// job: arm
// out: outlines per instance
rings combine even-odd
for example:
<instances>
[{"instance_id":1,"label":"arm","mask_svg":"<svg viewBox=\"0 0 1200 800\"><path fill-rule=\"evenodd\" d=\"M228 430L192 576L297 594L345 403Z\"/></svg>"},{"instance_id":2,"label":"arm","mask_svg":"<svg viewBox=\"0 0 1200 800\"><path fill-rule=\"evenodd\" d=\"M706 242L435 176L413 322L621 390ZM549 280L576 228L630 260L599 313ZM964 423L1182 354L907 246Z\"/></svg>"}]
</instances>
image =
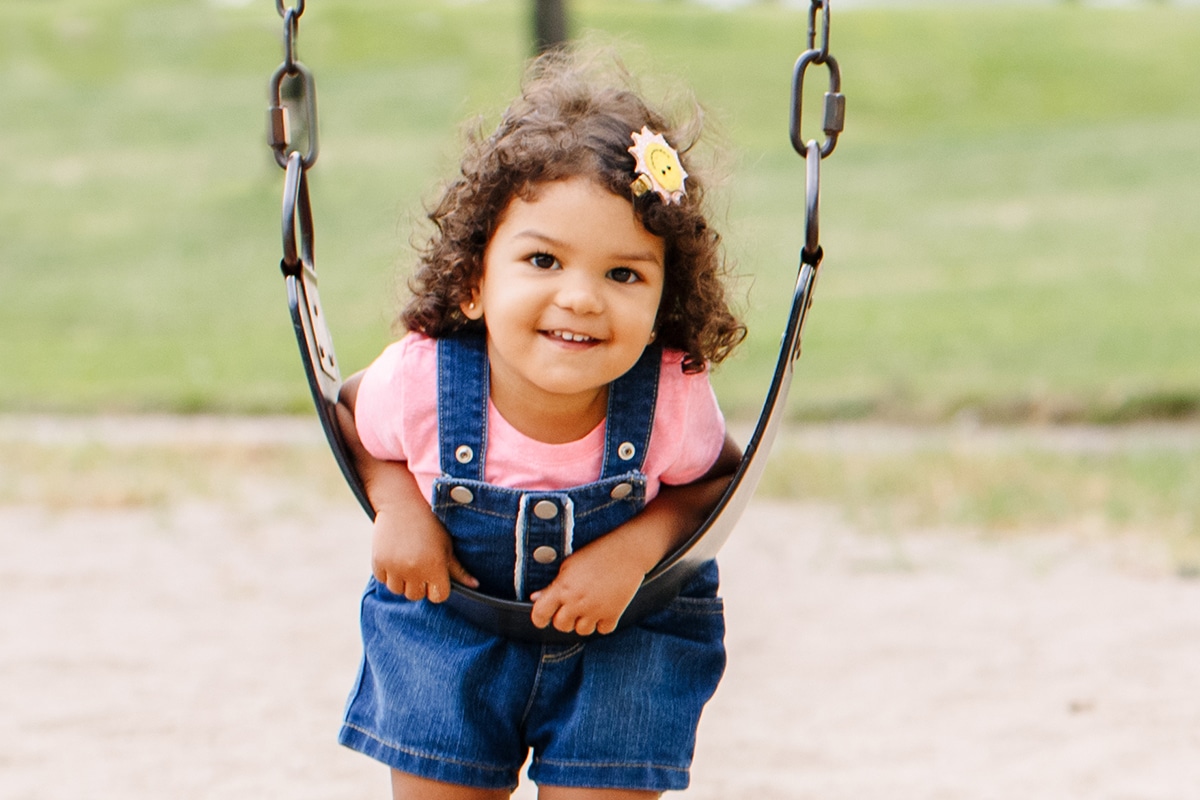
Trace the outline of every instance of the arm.
<instances>
[{"instance_id":1,"label":"arm","mask_svg":"<svg viewBox=\"0 0 1200 800\"><path fill-rule=\"evenodd\" d=\"M741 450L727 434L721 453L708 473L693 483L680 486L663 486L657 496L633 519L575 552L565 560L557 577L547 588L531 596L534 602L532 620L536 626L544 628L552 623L556 629L588 635L594 632L611 633L648 572L696 531L720 500L741 459Z\"/></svg>"},{"instance_id":2,"label":"arm","mask_svg":"<svg viewBox=\"0 0 1200 800\"><path fill-rule=\"evenodd\" d=\"M340 430L353 456L355 465L363 481L368 498L376 512L372 543L372 571L377 580L393 592L414 601L426 598L433 602L442 602L449 597L452 579L475 589L479 583L468 574L454 556L450 536L435 515L404 462L379 460L366 451L357 433L354 412L362 372L348 378L340 390L337 416Z\"/></svg>"}]
</instances>

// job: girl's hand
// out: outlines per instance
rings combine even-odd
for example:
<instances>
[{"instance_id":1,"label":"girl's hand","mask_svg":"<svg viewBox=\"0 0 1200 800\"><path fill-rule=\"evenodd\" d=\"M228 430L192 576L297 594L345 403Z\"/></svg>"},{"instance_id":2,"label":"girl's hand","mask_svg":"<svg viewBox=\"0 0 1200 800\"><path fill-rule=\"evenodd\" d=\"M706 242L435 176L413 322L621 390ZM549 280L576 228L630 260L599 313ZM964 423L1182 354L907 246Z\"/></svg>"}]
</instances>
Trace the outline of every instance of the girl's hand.
<instances>
[{"instance_id":1,"label":"girl's hand","mask_svg":"<svg viewBox=\"0 0 1200 800\"><path fill-rule=\"evenodd\" d=\"M585 635L612 633L645 577L662 559L694 533L718 502L741 458L741 451L731 438L727 437L721 452L707 474L694 483L682 486L662 486L658 495L640 513L624 524L575 552L564 561L557 577L549 586L530 596L534 603L530 618L537 627L544 628L552 623L557 630Z\"/></svg>"},{"instance_id":2,"label":"girl's hand","mask_svg":"<svg viewBox=\"0 0 1200 800\"><path fill-rule=\"evenodd\" d=\"M478 588L478 581L465 570L454 555L450 536L425 503L420 506L387 506L377 509L372 542L372 568L375 578L392 592L413 601L426 599L439 604L450 596L452 579L472 588Z\"/></svg>"},{"instance_id":3,"label":"girl's hand","mask_svg":"<svg viewBox=\"0 0 1200 800\"><path fill-rule=\"evenodd\" d=\"M372 570L377 580L394 593L412 600L428 599L436 603L444 602L451 594L451 578L471 588L478 588L478 581L465 571L454 555L450 537L422 495L406 463L380 460L367 453L358 435L354 415L357 393L362 376L360 371L347 379L341 388L337 410L337 421L376 514L372 542Z\"/></svg>"},{"instance_id":4,"label":"girl's hand","mask_svg":"<svg viewBox=\"0 0 1200 800\"><path fill-rule=\"evenodd\" d=\"M645 572L638 564L638 559L625 556L620 538L612 539L610 534L591 543L566 558L555 580L543 590L532 594L533 606L531 618L536 627L544 628L551 624L558 630L582 635L613 633L621 616L641 585Z\"/></svg>"}]
</instances>

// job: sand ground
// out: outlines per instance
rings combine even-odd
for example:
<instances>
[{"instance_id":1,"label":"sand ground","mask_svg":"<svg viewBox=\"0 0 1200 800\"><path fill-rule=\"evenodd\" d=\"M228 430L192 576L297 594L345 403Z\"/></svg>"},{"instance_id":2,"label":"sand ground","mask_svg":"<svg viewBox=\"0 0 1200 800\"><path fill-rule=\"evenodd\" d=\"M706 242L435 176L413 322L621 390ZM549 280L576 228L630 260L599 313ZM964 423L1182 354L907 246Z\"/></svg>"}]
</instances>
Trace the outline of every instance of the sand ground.
<instances>
[{"instance_id":1,"label":"sand ground","mask_svg":"<svg viewBox=\"0 0 1200 800\"><path fill-rule=\"evenodd\" d=\"M851 529L826 507L765 501L754 502L722 555L730 661L725 680L702 721L692 788L677 797L782 800L1188 800L1200 796L1200 581L1183 579L1119 548L1054 535L989 541L950 532L884 536ZM252 490L231 495L201 491L148 505L40 503L17 499L0 505L0 797L15 800L74 798L382 798L388 796L385 769L335 744L340 712L358 661L356 605L366 574L369 523L347 493L315 491L306 481L278 481L247 474ZM33 426L8 419L7 438L37 436ZM125 430L126 438L154 437L152 424Z\"/></svg>"}]
</instances>

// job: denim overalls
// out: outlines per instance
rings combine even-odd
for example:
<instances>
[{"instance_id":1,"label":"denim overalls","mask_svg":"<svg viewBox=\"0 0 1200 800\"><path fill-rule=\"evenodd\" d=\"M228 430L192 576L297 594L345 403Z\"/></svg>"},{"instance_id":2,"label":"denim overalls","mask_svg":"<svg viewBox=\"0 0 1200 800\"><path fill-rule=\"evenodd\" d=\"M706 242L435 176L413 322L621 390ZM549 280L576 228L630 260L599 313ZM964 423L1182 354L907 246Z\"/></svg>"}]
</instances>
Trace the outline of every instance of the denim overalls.
<instances>
[{"instance_id":1,"label":"denim overalls","mask_svg":"<svg viewBox=\"0 0 1200 800\"><path fill-rule=\"evenodd\" d=\"M670 606L636 625L571 645L545 645L512 641L475 627L449 608L426 601L410 602L371 579L362 603L364 658L357 685L348 704L340 741L397 769L439 781L488 788L513 788L529 747L534 750L530 779L543 784L661 791L686 788L700 710L715 690L724 666L724 622L714 561L697 575ZM602 475L594 482L560 491L526 491L487 484L483 481L487 438L488 368L484 336L467 334L438 340L438 405L441 475L435 482L433 508L453 537L457 557L489 595L522 600L552 582L564 557L635 516L645 505L646 476L641 472L653 421L662 350L651 346L635 367L610 385Z\"/></svg>"}]
</instances>

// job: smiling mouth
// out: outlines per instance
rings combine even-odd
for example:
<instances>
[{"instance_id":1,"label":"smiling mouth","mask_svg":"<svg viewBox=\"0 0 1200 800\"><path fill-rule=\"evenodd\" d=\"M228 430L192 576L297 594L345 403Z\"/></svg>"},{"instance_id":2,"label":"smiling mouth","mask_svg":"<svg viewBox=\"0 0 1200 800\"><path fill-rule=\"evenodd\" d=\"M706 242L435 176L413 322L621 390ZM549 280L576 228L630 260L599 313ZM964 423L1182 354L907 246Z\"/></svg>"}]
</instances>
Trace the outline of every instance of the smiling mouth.
<instances>
[{"instance_id":1,"label":"smiling mouth","mask_svg":"<svg viewBox=\"0 0 1200 800\"><path fill-rule=\"evenodd\" d=\"M591 343L599 340L584 334L561 330L549 330L544 333L552 338L574 343Z\"/></svg>"}]
</instances>

